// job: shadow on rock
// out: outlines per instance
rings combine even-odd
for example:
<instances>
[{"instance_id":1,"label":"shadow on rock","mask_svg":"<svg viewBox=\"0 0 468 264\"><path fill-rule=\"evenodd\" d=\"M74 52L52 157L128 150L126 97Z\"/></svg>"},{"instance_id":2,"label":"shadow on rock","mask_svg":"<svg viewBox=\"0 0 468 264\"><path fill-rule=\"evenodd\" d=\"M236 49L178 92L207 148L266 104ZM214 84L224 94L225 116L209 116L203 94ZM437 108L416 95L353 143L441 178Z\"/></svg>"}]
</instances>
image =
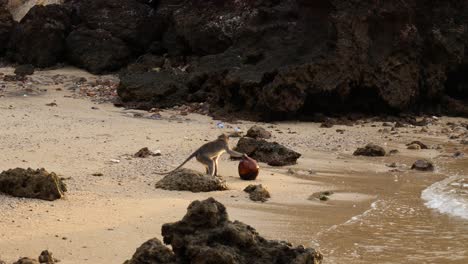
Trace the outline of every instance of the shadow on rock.
<instances>
[{"instance_id":1,"label":"shadow on rock","mask_svg":"<svg viewBox=\"0 0 468 264\"><path fill-rule=\"evenodd\" d=\"M148 241L138 248L132 259L125 262L125 264L144 264L149 263L172 264L192 263L205 264L213 263L220 264L263 264L280 263L303 264L321 264L323 257L321 253L311 248L306 248L302 246L294 247L289 243L282 241L267 240L259 235L254 228L239 221L230 222L225 206L212 198L201 201L195 201L190 204L184 217L181 221L169 224L164 224L162 228L162 234L165 244L171 245L172 252L155 238Z\"/></svg>"}]
</instances>

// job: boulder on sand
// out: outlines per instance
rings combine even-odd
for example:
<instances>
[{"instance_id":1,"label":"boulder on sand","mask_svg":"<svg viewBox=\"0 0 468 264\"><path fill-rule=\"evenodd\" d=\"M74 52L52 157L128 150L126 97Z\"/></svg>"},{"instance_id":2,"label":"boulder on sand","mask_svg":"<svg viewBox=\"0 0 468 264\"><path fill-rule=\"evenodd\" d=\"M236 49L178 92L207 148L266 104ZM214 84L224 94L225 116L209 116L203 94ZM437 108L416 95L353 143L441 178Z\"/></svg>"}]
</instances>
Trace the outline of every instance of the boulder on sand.
<instances>
[{"instance_id":1,"label":"boulder on sand","mask_svg":"<svg viewBox=\"0 0 468 264\"><path fill-rule=\"evenodd\" d=\"M8 57L14 61L21 64L31 64L38 67L49 67L63 61L65 57L65 39L71 28L71 20L69 11L64 6L53 4L44 6L40 5L33 6L26 15L14 29L11 35L7 52Z\"/></svg>"},{"instance_id":2,"label":"boulder on sand","mask_svg":"<svg viewBox=\"0 0 468 264\"><path fill-rule=\"evenodd\" d=\"M199 192L222 191L228 189L225 181L217 177L215 177L192 170L183 168L170 173L162 179L156 183L155 187L160 189L169 190Z\"/></svg>"},{"instance_id":3,"label":"boulder on sand","mask_svg":"<svg viewBox=\"0 0 468 264\"><path fill-rule=\"evenodd\" d=\"M14 21L12 16L8 10L0 5L0 55L3 55L7 47L10 36L15 24L15 21Z\"/></svg>"},{"instance_id":4,"label":"boulder on sand","mask_svg":"<svg viewBox=\"0 0 468 264\"><path fill-rule=\"evenodd\" d=\"M283 241L268 240L260 236L253 227L238 221L230 221L224 205L212 198L201 201L195 201L190 204L185 215L181 221L163 225L162 234L165 244L170 244L174 255L170 252L156 239L152 239L139 248L132 259L124 264L146 264L150 263L167 264L197 263L202 264L214 263L219 264L235 263L240 264L269 264L273 263L318 264L322 263L323 257L321 253L311 248L295 247L288 243Z\"/></svg>"},{"instance_id":5,"label":"boulder on sand","mask_svg":"<svg viewBox=\"0 0 468 264\"><path fill-rule=\"evenodd\" d=\"M434 166L430 161L424 160L418 160L412 165L411 169L415 170L424 171L434 171Z\"/></svg>"},{"instance_id":6,"label":"boulder on sand","mask_svg":"<svg viewBox=\"0 0 468 264\"><path fill-rule=\"evenodd\" d=\"M297 163L297 159L302 155L286 147L275 142L268 142L264 140L259 139L255 139L247 137L242 137L235 148L237 152L245 153L254 159L272 166L279 166L292 165Z\"/></svg>"},{"instance_id":7,"label":"boulder on sand","mask_svg":"<svg viewBox=\"0 0 468 264\"><path fill-rule=\"evenodd\" d=\"M245 192L249 193L249 198L253 201L259 201L264 202L266 201L271 197L269 191L260 184L261 185L255 185L251 184L244 189L244 193Z\"/></svg>"},{"instance_id":8,"label":"boulder on sand","mask_svg":"<svg viewBox=\"0 0 468 264\"><path fill-rule=\"evenodd\" d=\"M267 139L271 138L271 133L264 128L259 126L253 126L248 130L246 135L247 137L256 138L256 139L259 138Z\"/></svg>"},{"instance_id":9,"label":"boulder on sand","mask_svg":"<svg viewBox=\"0 0 468 264\"><path fill-rule=\"evenodd\" d=\"M66 186L58 176L54 172L49 173L44 168L35 170L30 168L26 169L20 168L16 168L1 172L0 175L0 192L17 197L33 198L51 201L62 198L67 190Z\"/></svg>"},{"instance_id":10,"label":"boulder on sand","mask_svg":"<svg viewBox=\"0 0 468 264\"><path fill-rule=\"evenodd\" d=\"M428 146L420 141L413 141L410 143L406 144L406 146L417 145L421 148L419 149L428 149Z\"/></svg>"},{"instance_id":11,"label":"boulder on sand","mask_svg":"<svg viewBox=\"0 0 468 264\"><path fill-rule=\"evenodd\" d=\"M380 156L385 156L386 152L383 148L379 146L372 143L370 143L365 146L366 147L360 148L359 148L352 154L355 156L373 156L371 157Z\"/></svg>"}]
</instances>

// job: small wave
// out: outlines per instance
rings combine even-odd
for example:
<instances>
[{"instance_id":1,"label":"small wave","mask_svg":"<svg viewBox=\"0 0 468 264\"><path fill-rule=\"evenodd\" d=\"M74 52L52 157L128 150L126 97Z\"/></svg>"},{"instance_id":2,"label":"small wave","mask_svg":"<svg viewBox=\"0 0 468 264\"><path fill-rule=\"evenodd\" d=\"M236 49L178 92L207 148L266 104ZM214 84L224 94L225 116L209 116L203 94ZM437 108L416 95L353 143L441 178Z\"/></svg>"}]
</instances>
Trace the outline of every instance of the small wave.
<instances>
[{"instance_id":1,"label":"small wave","mask_svg":"<svg viewBox=\"0 0 468 264\"><path fill-rule=\"evenodd\" d=\"M430 186L422 192L421 197L426 201L425 205L442 213L460 217L468 220L468 190L465 177L463 177L456 175L443 180Z\"/></svg>"}]
</instances>

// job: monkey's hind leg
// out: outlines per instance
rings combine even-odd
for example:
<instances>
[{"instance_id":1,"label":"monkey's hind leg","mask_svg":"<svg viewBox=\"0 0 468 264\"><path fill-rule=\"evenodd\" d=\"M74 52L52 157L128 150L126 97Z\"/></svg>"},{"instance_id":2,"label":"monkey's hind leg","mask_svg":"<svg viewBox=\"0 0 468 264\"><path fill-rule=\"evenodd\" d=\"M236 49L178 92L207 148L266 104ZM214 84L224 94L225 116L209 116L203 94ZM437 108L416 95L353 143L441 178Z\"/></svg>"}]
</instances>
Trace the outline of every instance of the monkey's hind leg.
<instances>
[{"instance_id":1,"label":"monkey's hind leg","mask_svg":"<svg viewBox=\"0 0 468 264\"><path fill-rule=\"evenodd\" d=\"M203 156L196 156L197 160L205 166L207 170L207 174L211 176L214 176L215 170L215 163L211 158Z\"/></svg>"},{"instance_id":2,"label":"monkey's hind leg","mask_svg":"<svg viewBox=\"0 0 468 264\"><path fill-rule=\"evenodd\" d=\"M218 176L218 162L219 156L213 159L214 163L214 176Z\"/></svg>"}]
</instances>

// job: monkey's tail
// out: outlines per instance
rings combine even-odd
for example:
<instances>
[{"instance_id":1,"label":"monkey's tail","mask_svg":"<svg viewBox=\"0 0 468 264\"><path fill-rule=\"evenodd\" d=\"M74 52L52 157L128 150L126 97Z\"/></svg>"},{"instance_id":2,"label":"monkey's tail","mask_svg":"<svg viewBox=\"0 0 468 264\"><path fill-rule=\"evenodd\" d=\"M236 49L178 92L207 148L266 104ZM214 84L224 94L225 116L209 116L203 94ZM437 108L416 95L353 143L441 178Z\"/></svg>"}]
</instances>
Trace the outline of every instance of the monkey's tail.
<instances>
[{"instance_id":1,"label":"monkey's tail","mask_svg":"<svg viewBox=\"0 0 468 264\"><path fill-rule=\"evenodd\" d=\"M198 151L196 151L190 155L185 161L176 168L170 171L166 172L154 172L154 174L161 175L165 175L175 171L179 169L184 165L190 160L196 156Z\"/></svg>"}]
</instances>

